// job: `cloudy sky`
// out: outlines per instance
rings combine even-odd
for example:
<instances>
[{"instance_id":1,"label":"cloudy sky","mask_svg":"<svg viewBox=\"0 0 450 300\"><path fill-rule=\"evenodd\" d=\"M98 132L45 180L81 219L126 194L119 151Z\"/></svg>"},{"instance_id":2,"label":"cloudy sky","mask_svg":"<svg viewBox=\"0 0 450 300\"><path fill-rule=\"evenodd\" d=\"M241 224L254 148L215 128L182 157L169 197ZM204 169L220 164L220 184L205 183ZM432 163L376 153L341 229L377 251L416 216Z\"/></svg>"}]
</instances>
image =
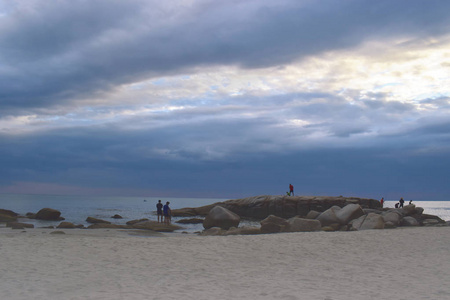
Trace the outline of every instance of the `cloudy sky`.
<instances>
[{"instance_id":1,"label":"cloudy sky","mask_svg":"<svg viewBox=\"0 0 450 300\"><path fill-rule=\"evenodd\" d=\"M43 0L1 0L0 10L0 193L26 193L236 198L264 194L284 194L292 182L296 194L369 197L373 198L450 200L450 1L420 0L320 0L260 0L236 1L188 0L172 1L126 0L47 1Z\"/></svg>"}]
</instances>

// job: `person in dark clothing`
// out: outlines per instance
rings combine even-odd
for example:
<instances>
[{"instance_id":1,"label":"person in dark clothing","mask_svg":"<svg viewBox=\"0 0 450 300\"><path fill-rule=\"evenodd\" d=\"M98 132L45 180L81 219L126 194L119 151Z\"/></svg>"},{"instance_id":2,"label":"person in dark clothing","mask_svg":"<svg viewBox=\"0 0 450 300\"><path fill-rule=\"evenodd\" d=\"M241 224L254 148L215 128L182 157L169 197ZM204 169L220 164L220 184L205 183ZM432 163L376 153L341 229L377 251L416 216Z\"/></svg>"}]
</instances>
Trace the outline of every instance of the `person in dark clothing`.
<instances>
[{"instance_id":1,"label":"person in dark clothing","mask_svg":"<svg viewBox=\"0 0 450 300\"><path fill-rule=\"evenodd\" d=\"M166 203L163 207L164 219L164 223L169 224L171 223L171 210L169 206L170 202L166 202Z\"/></svg>"},{"instance_id":2,"label":"person in dark clothing","mask_svg":"<svg viewBox=\"0 0 450 300\"><path fill-rule=\"evenodd\" d=\"M163 203L162 205L161 200L158 200L158 203L156 204L157 212L157 216L158 222L163 222Z\"/></svg>"},{"instance_id":3,"label":"person in dark clothing","mask_svg":"<svg viewBox=\"0 0 450 300\"><path fill-rule=\"evenodd\" d=\"M404 201L403 198L400 198L399 203L400 204L399 206L401 209L404 205Z\"/></svg>"},{"instance_id":4,"label":"person in dark clothing","mask_svg":"<svg viewBox=\"0 0 450 300\"><path fill-rule=\"evenodd\" d=\"M398 208L399 207L399 203L396 203L395 206L395 208Z\"/></svg>"},{"instance_id":5,"label":"person in dark clothing","mask_svg":"<svg viewBox=\"0 0 450 300\"><path fill-rule=\"evenodd\" d=\"M294 196L294 188L292 184L289 184L289 188L290 192L289 191L290 196Z\"/></svg>"},{"instance_id":6,"label":"person in dark clothing","mask_svg":"<svg viewBox=\"0 0 450 300\"><path fill-rule=\"evenodd\" d=\"M413 204L412 203L413 200L410 200L409 203L409 204Z\"/></svg>"}]
</instances>

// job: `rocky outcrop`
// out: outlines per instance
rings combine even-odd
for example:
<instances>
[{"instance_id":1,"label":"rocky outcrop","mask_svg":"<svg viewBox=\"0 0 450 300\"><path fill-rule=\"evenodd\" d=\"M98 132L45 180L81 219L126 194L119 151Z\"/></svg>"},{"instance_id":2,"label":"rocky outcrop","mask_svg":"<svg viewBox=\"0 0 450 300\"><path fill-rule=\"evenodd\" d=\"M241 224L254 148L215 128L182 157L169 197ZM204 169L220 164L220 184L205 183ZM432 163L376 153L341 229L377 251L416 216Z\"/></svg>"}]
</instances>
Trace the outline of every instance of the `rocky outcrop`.
<instances>
[{"instance_id":1,"label":"rocky outcrop","mask_svg":"<svg viewBox=\"0 0 450 300\"><path fill-rule=\"evenodd\" d=\"M236 214L223 207L219 206L214 206L210 211L205 218L203 222L203 228L208 229L214 227L218 227L226 230L232 227L238 227L240 221L240 217Z\"/></svg>"},{"instance_id":2,"label":"rocky outcrop","mask_svg":"<svg viewBox=\"0 0 450 300\"><path fill-rule=\"evenodd\" d=\"M34 228L34 225L32 224L17 222L10 222L6 224L6 227L11 227L13 229L21 229L30 228Z\"/></svg>"},{"instance_id":3,"label":"rocky outcrop","mask_svg":"<svg viewBox=\"0 0 450 300\"><path fill-rule=\"evenodd\" d=\"M4 214L0 214L0 222L4 223L5 222L13 222L17 221L17 217L15 216L8 215Z\"/></svg>"},{"instance_id":4,"label":"rocky outcrop","mask_svg":"<svg viewBox=\"0 0 450 300\"><path fill-rule=\"evenodd\" d=\"M116 214L113 216L111 216L111 218L116 219L120 219L124 218L120 215Z\"/></svg>"},{"instance_id":5,"label":"rocky outcrop","mask_svg":"<svg viewBox=\"0 0 450 300\"><path fill-rule=\"evenodd\" d=\"M141 219L132 220L125 223L128 225L134 225L134 224L146 221L149 221L149 219L145 218Z\"/></svg>"},{"instance_id":6,"label":"rocky outcrop","mask_svg":"<svg viewBox=\"0 0 450 300\"><path fill-rule=\"evenodd\" d=\"M220 202L206 206L195 208L190 208L176 209L172 210L172 216L206 216L213 207L220 206L225 208L235 213L241 217L257 219L261 220L271 215L273 215L284 218L289 218L297 216L305 217L312 210L322 212L334 206L344 207L350 204L358 204L363 208L368 208L379 209L381 206L378 200L352 197L326 197L304 196L269 196L265 195L246 198L231 200Z\"/></svg>"},{"instance_id":7,"label":"rocky outcrop","mask_svg":"<svg viewBox=\"0 0 450 300\"><path fill-rule=\"evenodd\" d=\"M37 214L35 216L36 219L43 220L49 220L54 221L63 220L65 219L61 217L61 212L55 209L49 208L44 208L40 210L39 210Z\"/></svg>"},{"instance_id":8,"label":"rocky outcrop","mask_svg":"<svg viewBox=\"0 0 450 300\"><path fill-rule=\"evenodd\" d=\"M99 223L106 224L111 224L111 222L105 220L99 219L92 217L87 217L86 222L93 224L101 224Z\"/></svg>"},{"instance_id":9,"label":"rocky outcrop","mask_svg":"<svg viewBox=\"0 0 450 300\"><path fill-rule=\"evenodd\" d=\"M5 215L13 217L15 217L19 216L19 214L14 212L10 210L2 209L0 209L0 215Z\"/></svg>"},{"instance_id":10,"label":"rocky outcrop","mask_svg":"<svg viewBox=\"0 0 450 300\"><path fill-rule=\"evenodd\" d=\"M382 216L378 214L372 213L367 214L369 215L364 215L359 218L355 220L351 221L351 225L350 229L353 230L358 230L379 229L384 229L385 225L385 223Z\"/></svg>"},{"instance_id":11,"label":"rocky outcrop","mask_svg":"<svg viewBox=\"0 0 450 300\"><path fill-rule=\"evenodd\" d=\"M84 226L82 225L76 225L70 222L62 222L55 228L71 229L80 228L84 228Z\"/></svg>"},{"instance_id":12,"label":"rocky outcrop","mask_svg":"<svg viewBox=\"0 0 450 300\"><path fill-rule=\"evenodd\" d=\"M171 224L167 224L154 221L144 221L142 222L136 223L131 226L132 228L137 229L151 230L159 232L172 232L175 230L182 229L182 227L175 225Z\"/></svg>"}]
</instances>

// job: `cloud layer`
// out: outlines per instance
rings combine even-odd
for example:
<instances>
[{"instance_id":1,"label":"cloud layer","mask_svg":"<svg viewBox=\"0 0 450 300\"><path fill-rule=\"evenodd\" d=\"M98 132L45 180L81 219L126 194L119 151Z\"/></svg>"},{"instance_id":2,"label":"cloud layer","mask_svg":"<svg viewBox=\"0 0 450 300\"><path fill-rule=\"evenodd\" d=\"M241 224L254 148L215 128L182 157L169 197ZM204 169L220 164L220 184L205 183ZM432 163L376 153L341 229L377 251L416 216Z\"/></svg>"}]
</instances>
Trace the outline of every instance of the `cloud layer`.
<instances>
[{"instance_id":1,"label":"cloud layer","mask_svg":"<svg viewBox=\"0 0 450 300\"><path fill-rule=\"evenodd\" d=\"M442 180L449 177L450 123L448 119L450 107L450 21L446 15L450 8L448 1L228 1L126 1L5 1L0 6L0 69L0 192L42 192L42 186L50 192L63 192L232 197L283 193L289 183L296 185L303 194L356 195L370 197L444 199L450 190Z\"/></svg>"}]
</instances>

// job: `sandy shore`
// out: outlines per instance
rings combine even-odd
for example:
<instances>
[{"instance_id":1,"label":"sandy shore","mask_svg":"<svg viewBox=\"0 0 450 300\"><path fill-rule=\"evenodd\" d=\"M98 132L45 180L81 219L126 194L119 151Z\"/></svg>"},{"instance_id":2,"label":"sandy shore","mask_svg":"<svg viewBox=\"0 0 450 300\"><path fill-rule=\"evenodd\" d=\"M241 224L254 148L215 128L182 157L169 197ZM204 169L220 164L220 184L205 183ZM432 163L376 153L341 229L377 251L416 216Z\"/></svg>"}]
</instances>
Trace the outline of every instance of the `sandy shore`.
<instances>
[{"instance_id":1,"label":"sandy shore","mask_svg":"<svg viewBox=\"0 0 450 300\"><path fill-rule=\"evenodd\" d=\"M428 227L354 232L334 232L288 233L250 236L202 237L194 235L168 234L146 237L142 234L120 230L64 230L67 234L49 234L56 230L42 229L12 230L8 228L0 228L0 297L5 300L28 299L253 299L450 299L450 227L432 228Z\"/></svg>"}]
</instances>

